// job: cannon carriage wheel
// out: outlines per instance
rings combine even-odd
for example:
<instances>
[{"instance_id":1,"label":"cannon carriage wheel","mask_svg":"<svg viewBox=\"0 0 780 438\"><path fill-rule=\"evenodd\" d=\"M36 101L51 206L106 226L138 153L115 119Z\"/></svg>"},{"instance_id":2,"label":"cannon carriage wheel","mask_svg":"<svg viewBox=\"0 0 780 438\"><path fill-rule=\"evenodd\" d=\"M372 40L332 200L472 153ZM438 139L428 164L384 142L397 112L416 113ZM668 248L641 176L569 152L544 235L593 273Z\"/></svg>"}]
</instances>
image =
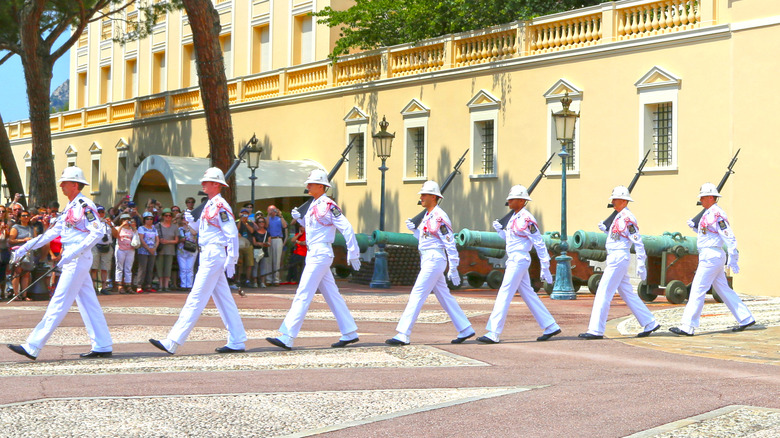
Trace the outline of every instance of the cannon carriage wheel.
<instances>
[{"instance_id":1,"label":"cannon carriage wheel","mask_svg":"<svg viewBox=\"0 0 780 438\"><path fill-rule=\"evenodd\" d=\"M654 301L658 296L652 292L656 286L650 285L645 281L643 281L638 284L637 289L638 296L645 302L650 302Z\"/></svg>"},{"instance_id":2,"label":"cannon carriage wheel","mask_svg":"<svg viewBox=\"0 0 780 438\"><path fill-rule=\"evenodd\" d=\"M491 270L487 275L485 279L487 283L489 288L494 289L499 289L502 283L504 275L504 272L497 270Z\"/></svg>"},{"instance_id":3,"label":"cannon carriage wheel","mask_svg":"<svg viewBox=\"0 0 780 438\"><path fill-rule=\"evenodd\" d=\"M667 301L673 304L680 304L684 302L688 297L688 289L683 281L677 280L672 280L667 284L665 292L665 296L667 299Z\"/></svg>"},{"instance_id":4,"label":"cannon carriage wheel","mask_svg":"<svg viewBox=\"0 0 780 438\"><path fill-rule=\"evenodd\" d=\"M470 271L465 274L465 278L467 283L473 288L480 288L484 284L485 280L485 276L484 276L478 272L474 271Z\"/></svg>"},{"instance_id":5,"label":"cannon carriage wheel","mask_svg":"<svg viewBox=\"0 0 780 438\"><path fill-rule=\"evenodd\" d=\"M598 272L591 275L588 280L587 283L588 288L591 294L596 294L600 282L603 274L602 272Z\"/></svg>"}]
</instances>

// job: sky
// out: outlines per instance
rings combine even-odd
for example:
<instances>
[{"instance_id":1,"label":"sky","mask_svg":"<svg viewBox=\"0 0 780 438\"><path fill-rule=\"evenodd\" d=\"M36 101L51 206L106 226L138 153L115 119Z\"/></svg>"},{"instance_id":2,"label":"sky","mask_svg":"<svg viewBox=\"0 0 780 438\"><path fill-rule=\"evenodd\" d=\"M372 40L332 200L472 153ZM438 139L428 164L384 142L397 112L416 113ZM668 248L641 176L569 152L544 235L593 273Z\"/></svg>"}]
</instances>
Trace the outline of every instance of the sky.
<instances>
[{"instance_id":1,"label":"sky","mask_svg":"<svg viewBox=\"0 0 780 438\"><path fill-rule=\"evenodd\" d=\"M0 113L5 123L29 119L29 108L26 91L26 85L20 57L15 55L0 66ZM69 70L70 56L69 51L58 59L54 66L50 94L59 86L69 78ZM67 31L58 40L55 44L55 48L61 46L70 35ZM0 53L0 58L5 55L4 51Z\"/></svg>"}]
</instances>

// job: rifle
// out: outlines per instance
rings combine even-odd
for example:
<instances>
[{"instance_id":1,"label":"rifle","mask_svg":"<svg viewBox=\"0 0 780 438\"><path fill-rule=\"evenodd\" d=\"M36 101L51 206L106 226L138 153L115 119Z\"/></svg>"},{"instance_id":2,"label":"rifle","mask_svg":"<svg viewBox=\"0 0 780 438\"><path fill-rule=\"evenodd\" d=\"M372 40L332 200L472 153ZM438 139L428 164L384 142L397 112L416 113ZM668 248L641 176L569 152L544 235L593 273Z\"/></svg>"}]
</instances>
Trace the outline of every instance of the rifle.
<instances>
[{"instance_id":1,"label":"rifle","mask_svg":"<svg viewBox=\"0 0 780 438\"><path fill-rule=\"evenodd\" d=\"M529 196L545 175L546 170L549 168L555 155L555 152L553 152L550 157L542 167L539 174L529 187L527 189ZM512 216L516 212L511 211L505 215L505 216L498 220L501 224L504 229L507 225Z\"/></svg>"},{"instance_id":2,"label":"rifle","mask_svg":"<svg viewBox=\"0 0 780 438\"><path fill-rule=\"evenodd\" d=\"M741 149L740 147L731 160L724 175L719 183L717 187L718 193L720 193L731 174L735 173L733 170L733 168L736 163L738 159L737 157ZM698 230L698 225L706 209L702 209L702 211L695 216L692 220ZM697 201L697 205L701 205L701 201Z\"/></svg>"},{"instance_id":3,"label":"rifle","mask_svg":"<svg viewBox=\"0 0 780 438\"><path fill-rule=\"evenodd\" d=\"M341 157L333 167L327 176L329 182L333 179L340 168L347 159L349 153L355 142L360 136L356 135L352 139L341 154ZM308 209L314 198L310 198L301 205L297 209L301 216L301 217L305 216ZM304 193L307 194L309 190L305 190Z\"/></svg>"},{"instance_id":4,"label":"rifle","mask_svg":"<svg viewBox=\"0 0 780 438\"><path fill-rule=\"evenodd\" d=\"M445 178L444 182L440 187L440 192L443 193L447 188L450 184L456 175L460 173L459 169L462 165L469 150L468 147L467 149L454 166L452 172ZM423 211L411 219L411 222L415 224L415 226L419 226L422 220L427 212L427 210L423 210ZM417 203L420 205L420 202Z\"/></svg>"},{"instance_id":5,"label":"rifle","mask_svg":"<svg viewBox=\"0 0 780 438\"><path fill-rule=\"evenodd\" d=\"M256 145L257 141L258 141L255 134L253 136L241 150L229 169L224 175L226 181L234 174L240 164L243 160L243 157L247 152L251 144L252 145ZM191 213L194 218L199 218L202 212L205 207L207 201L200 203L200 205L191 211Z\"/></svg>"},{"instance_id":6,"label":"rifle","mask_svg":"<svg viewBox=\"0 0 780 438\"><path fill-rule=\"evenodd\" d=\"M638 181L639 177L644 174L642 171L646 164L648 160L649 155L652 150L653 149L649 149L643 159L640 163L638 167L637 171L627 188L630 194ZM607 229L609 229L616 216L618 212L614 210L603 222ZM614 207L612 203L608 203L607 208L612 208Z\"/></svg>"}]
</instances>

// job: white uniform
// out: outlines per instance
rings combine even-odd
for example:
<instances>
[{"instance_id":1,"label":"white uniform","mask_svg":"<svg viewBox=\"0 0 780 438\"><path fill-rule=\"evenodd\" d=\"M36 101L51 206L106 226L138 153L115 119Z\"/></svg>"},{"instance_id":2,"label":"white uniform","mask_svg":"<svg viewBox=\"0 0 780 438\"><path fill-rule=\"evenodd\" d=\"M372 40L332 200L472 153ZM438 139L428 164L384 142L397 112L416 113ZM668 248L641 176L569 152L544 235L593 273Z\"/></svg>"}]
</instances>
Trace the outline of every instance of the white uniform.
<instances>
[{"instance_id":1,"label":"white uniform","mask_svg":"<svg viewBox=\"0 0 780 438\"><path fill-rule=\"evenodd\" d=\"M198 230L200 250L199 267L190 293L178 319L165 340L161 342L169 352L174 352L177 346L184 343L209 300L211 296L229 333L226 346L235 350L245 350L246 333L235 302L231 293L224 270L226 258L230 258L230 263L235 264L238 258L238 233L232 211L221 195L217 194L207 202L198 221L190 226Z\"/></svg>"},{"instance_id":2,"label":"white uniform","mask_svg":"<svg viewBox=\"0 0 780 438\"><path fill-rule=\"evenodd\" d=\"M307 211L298 221L306 229L307 253L303 273L290 309L279 329L283 336L282 340L288 347L292 347L293 341L298 335L311 302L318 288L336 319L343 340L351 340L358 337L356 324L335 282L331 269L334 257L332 246L337 228L342 233L346 242L348 260L359 259L359 248L351 225L335 202L324 194L312 201Z\"/></svg>"},{"instance_id":3,"label":"white uniform","mask_svg":"<svg viewBox=\"0 0 780 438\"><path fill-rule=\"evenodd\" d=\"M41 247L61 235L63 259L71 261L61 266L62 272L43 318L30 335L22 346L29 354L36 357L67 313L75 300L80 312L92 344L92 352L112 352L112 341L106 321L96 295L92 280L89 275L93 259L91 248L103 238L105 228L98 218L95 204L80 192L75 198L66 205L58 219L44 234L28 242L19 249L25 253Z\"/></svg>"},{"instance_id":4,"label":"white uniform","mask_svg":"<svg viewBox=\"0 0 780 438\"><path fill-rule=\"evenodd\" d=\"M450 219L444 211L437 205L432 211L427 212L420 224L413 232L418 241L418 248L421 254L420 272L410 293L409 300L396 328L397 334L395 339L408 343L412 328L418 317L423 305L432 290L443 308L450 317L460 337L474 333L470 322L450 292L445 279L445 273L447 269L448 257L451 271L459 265L459 255L456 248Z\"/></svg>"},{"instance_id":5,"label":"white uniform","mask_svg":"<svg viewBox=\"0 0 780 438\"><path fill-rule=\"evenodd\" d=\"M197 251L193 252L185 251L183 243L179 243L177 250L177 260L179 268L180 286L182 288L190 288L193 286L194 266L197 256ZM196 241L196 237L189 227L179 227L179 235L184 234L184 238L189 241L194 242Z\"/></svg>"},{"instance_id":6,"label":"white uniform","mask_svg":"<svg viewBox=\"0 0 780 438\"><path fill-rule=\"evenodd\" d=\"M738 257L737 242L724 211L715 203L703 215L698 225L697 246L699 253L699 263L691 287L690 295L682 317L680 329L691 334L698 327L706 293L712 285L741 326L755 321L754 317L746 306L734 291L729 286L724 271L724 266L726 262L726 255L722 248L725 244L729 252L729 257Z\"/></svg>"},{"instance_id":7,"label":"white uniform","mask_svg":"<svg viewBox=\"0 0 780 438\"><path fill-rule=\"evenodd\" d=\"M544 330L544 334L552 333L560 329L554 318L543 304L531 286L528 270L531 262L530 249L535 246L542 270L549 270L550 258L534 217L524 208L512 216L507 224L507 228L498 232L499 236L506 241L506 249L508 256L504 277L496 298L494 308L486 326L488 332L485 336L499 343L499 337L503 330L511 300L518 289L540 327Z\"/></svg>"},{"instance_id":8,"label":"white uniform","mask_svg":"<svg viewBox=\"0 0 780 438\"><path fill-rule=\"evenodd\" d=\"M603 336L612 298L617 291L645 331L653 329L658 325L653 315L639 297L636 291L632 288L628 272L630 261L630 248L633 243L637 256L637 264L643 265L646 260L646 255L636 219L626 206L615 217L610 229L606 231L608 235L606 243L607 256L605 268L595 296L591 317L587 333L594 335Z\"/></svg>"}]
</instances>

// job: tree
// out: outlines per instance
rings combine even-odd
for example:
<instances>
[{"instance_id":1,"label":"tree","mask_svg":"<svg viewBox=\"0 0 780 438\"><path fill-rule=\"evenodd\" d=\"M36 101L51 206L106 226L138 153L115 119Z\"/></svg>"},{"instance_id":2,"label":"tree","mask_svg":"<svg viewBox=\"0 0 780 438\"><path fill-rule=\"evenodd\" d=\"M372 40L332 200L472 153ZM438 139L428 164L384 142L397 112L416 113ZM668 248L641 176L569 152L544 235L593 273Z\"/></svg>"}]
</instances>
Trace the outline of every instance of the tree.
<instances>
[{"instance_id":1,"label":"tree","mask_svg":"<svg viewBox=\"0 0 780 438\"><path fill-rule=\"evenodd\" d=\"M211 0L182 0L187 13L192 31L199 85L206 121L212 165L226 172L233 162L234 153L234 140L223 54L219 41L220 27L219 16ZM233 189L235 181L234 175L229 181L229 188L223 191L223 195L230 205L235 204L235 193Z\"/></svg>"},{"instance_id":2,"label":"tree","mask_svg":"<svg viewBox=\"0 0 780 438\"><path fill-rule=\"evenodd\" d=\"M340 38L336 43L330 56L335 59L339 55L347 54L353 49L367 50L400 44L414 42L443 35L490 27L519 20L527 20L536 16L565 11L580 7L600 4L604 0L356 0L355 5L345 10L335 10L328 6L312 15L319 17L318 23L341 28Z\"/></svg>"},{"instance_id":3,"label":"tree","mask_svg":"<svg viewBox=\"0 0 780 438\"><path fill-rule=\"evenodd\" d=\"M5 175L11 196L16 193L24 193L24 187L11 150L10 142L1 114L0 115L0 167ZM24 205L26 200L22 197L21 201Z\"/></svg>"},{"instance_id":4,"label":"tree","mask_svg":"<svg viewBox=\"0 0 780 438\"><path fill-rule=\"evenodd\" d=\"M57 199L56 178L52 156L51 134L49 118L50 102L49 94L55 61L65 54L77 41L89 22L111 16L118 17L121 11L137 0L3 0L0 4L0 59L0 65L16 54L20 56L24 72L29 106L30 125L32 134L31 171L37 178L31 178L29 206L44 203ZM139 17L144 16L146 21L134 26L137 31L151 28L156 18L160 13L173 9L180 0L163 3L139 6ZM71 37L59 47L55 48L54 44L62 34L68 30L72 32Z\"/></svg>"}]
</instances>

